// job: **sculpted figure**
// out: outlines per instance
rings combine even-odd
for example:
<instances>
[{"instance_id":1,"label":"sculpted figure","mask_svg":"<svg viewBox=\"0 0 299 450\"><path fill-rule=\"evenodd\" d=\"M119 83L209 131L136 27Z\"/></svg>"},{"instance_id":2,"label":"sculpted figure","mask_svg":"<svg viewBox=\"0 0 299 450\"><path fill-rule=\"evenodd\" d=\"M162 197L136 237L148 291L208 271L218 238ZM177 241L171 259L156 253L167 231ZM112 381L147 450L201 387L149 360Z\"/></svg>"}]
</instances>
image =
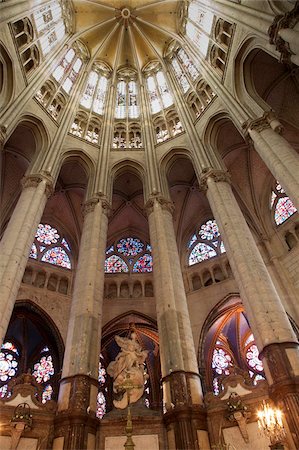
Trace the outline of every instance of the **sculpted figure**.
<instances>
[{"instance_id":1,"label":"sculpted figure","mask_svg":"<svg viewBox=\"0 0 299 450\"><path fill-rule=\"evenodd\" d=\"M144 383L148 376L145 372L144 363L148 354L148 350L143 350L137 340L136 333L133 332L130 338L123 338L119 336L115 336L115 339L121 350L114 361L110 363L106 370L108 374L113 377L113 389L118 398L113 401L115 407L122 409L126 408L128 404L128 391L130 398L130 403L133 403L140 399L144 390ZM132 388L126 390L123 386L127 386L128 381Z\"/></svg>"}]
</instances>

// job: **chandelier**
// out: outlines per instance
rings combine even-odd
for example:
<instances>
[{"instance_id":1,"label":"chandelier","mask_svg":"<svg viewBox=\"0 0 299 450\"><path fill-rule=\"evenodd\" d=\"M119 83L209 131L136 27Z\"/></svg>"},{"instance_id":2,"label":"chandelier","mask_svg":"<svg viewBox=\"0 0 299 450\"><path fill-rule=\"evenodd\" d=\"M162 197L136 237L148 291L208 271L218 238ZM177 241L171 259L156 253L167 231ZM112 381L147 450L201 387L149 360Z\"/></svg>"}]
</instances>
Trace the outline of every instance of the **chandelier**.
<instances>
[{"instance_id":1,"label":"chandelier","mask_svg":"<svg viewBox=\"0 0 299 450\"><path fill-rule=\"evenodd\" d=\"M273 408L268 404L264 400L261 409L257 411L259 429L263 431L265 435L269 438L271 443L270 448L278 450L284 448L283 443L286 437L286 433L283 424L283 415L282 411L277 408Z\"/></svg>"}]
</instances>

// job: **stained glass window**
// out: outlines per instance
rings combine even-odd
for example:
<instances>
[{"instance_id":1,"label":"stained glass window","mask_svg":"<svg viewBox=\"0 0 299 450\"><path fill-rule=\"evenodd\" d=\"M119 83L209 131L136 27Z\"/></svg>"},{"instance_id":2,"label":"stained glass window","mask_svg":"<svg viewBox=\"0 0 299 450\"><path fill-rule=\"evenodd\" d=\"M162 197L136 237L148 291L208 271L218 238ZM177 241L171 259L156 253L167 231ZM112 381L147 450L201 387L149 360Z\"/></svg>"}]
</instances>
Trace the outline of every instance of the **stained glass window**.
<instances>
[{"instance_id":1,"label":"stained glass window","mask_svg":"<svg viewBox=\"0 0 299 450\"><path fill-rule=\"evenodd\" d=\"M76 58L76 53L73 47L68 51L57 67L55 69L52 74L54 78L58 83L62 83L62 87L65 92L69 94L76 80L83 65L82 59L78 55Z\"/></svg>"},{"instance_id":2,"label":"stained glass window","mask_svg":"<svg viewBox=\"0 0 299 450\"><path fill-rule=\"evenodd\" d=\"M129 237L127 238L121 239L117 244L117 249L119 253L121 253L126 256L135 256L139 253L142 252L144 245L140 240L136 238Z\"/></svg>"},{"instance_id":3,"label":"stained glass window","mask_svg":"<svg viewBox=\"0 0 299 450\"><path fill-rule=\"evenodd\" d=\"M18 368L18 361L16 357L16 356L11 353L1 351L0 354L0 380L1 382L5 382L9 380L15 376L17 372Z\"/></svg>"},{"instance_id":4,"label":"stained glass window","mask_svg":"<svg viewBox=\"0 0 299 450\"><path fill-rule=\"evenodd\" d=\"M173 68L177 78L181 86L184 93L186 93L190 87L190 85L179 64L177 60L178 59L174 57L171 62Z\"/></svg>"},{"instance_id":5,"label":"stained glass window","mask_svg":"<svg viewBox=\"0 0 299 450\"><path fill-rule=\"evenodd\" d=\"M127 265L121 257L117 255L111 255L110 257L105 260L105 272L108 273L116 273L129 272L128 267Z\"/></svg>"},{"instance_id":6,"label":"stained glass window","mask_svg":"<svg viewBox=\"0 0 299 450\"><path fill-rule=\"evenodd\" d=\"M106 412L106 400L104 395L102 391L101 390L98 394L97 399L97 406L96 417L101 420Z\"/></svg>"},{"instance_id":7,"label":"stained glass window","mask_svg":"<svg viewBox=\"0 0 299 450\"><path fill-rule=\"evenodd\" d=\"M64 22L62 16L62 11L59 2L55 0L44 6L40 9L33 12L33 17L41 49L44 56L48 54L64 37L66 31Z\"/></svg>"},{"instance_id":8,"label":"stained glass window","mask_svg":"<svg viewBox=\"0 0 299 450\"><path fill-rule=\"evenodd\" d=\"M35 237L35 241L32 245L30 252L29 257L40 261L45 262L65 268L71 269L70 250L70 246L66 239L60 235L57 229L48 224L39 224Z\"/></svg>"},{"instance_id":9,"label":"stained glass window","mask_svg":"<svg viewBox=\"0 0 299 450\"><path fill-rule=\"evenodd\" d=\"M271 207L274 212L274 219L277 226L283 223L297 211L297 210L288 196L280 184L277 182L275 187L271 195Z\"/></svg>"},{"instance_id":10,"label":"stained glass window","mask_svg":"<svg viewBox=\"0 0 299 450\"><path fill-rule=\"evenodd\" d=\"M201 53L203 57L206 57L209 45L209 38L196 27L193 23L189 22L187 22L186 29L186 34L188 37L198 49L200 53Z\"/></svg>"},{"instance_id":11,"label":"stained glass window","mask_svg":"<svg viewBox=\"0 0 299 450\"><path fill-rule=\"evenodd\" d=\"M126 237L117 241L115 245L111 245L106 251L106 255L110 255L105 262L105 273L129 272L138 273L152 272L153 264L151 253L151 246L148 244L135 237Z\"/></svg>"},{"instance_id":12,"label":"stained glass window","mask_svg":"<svg viewBox=\"0 0 299 450\"><path fill-rule=\"evenodd\" d=\"M191 60L184 49L180 48L177 54L178 58L182 64L187 73L189 73L190 76L192 80L194 80L199 76L199 72L192 61Z\"/></svg>"},{"instance_id":13,"label":"stained glass window","mask_svg":"<svg viewBox=\"0 0 299 450\"><path fill-rule=\"evenodd\" d=\"M248 363L251 368L259 372L263 371L263 366L262 362L259 358L259 354L257 346L254 344L253 344L247 349L246 354L246 358Z\"/></svg>"},{"instance_id":14,"label":"stained glass window","mask_svg":"<svg viewBox=\"0 0 299 450\"><path fill-rule=\"evenodd\" d=\"M35 364L34 365L34 370L32 374L36 379L37 382L40 383L46 382L50 379L53 374L54 376L54 368L51 355L47 355L49 356L42 356L40 360L40 361Z\"/></svg>"},{"instance_id":15,"label":"stained glass window","mask_svg":"<svg viewBox=\"0 0 299 450\"><path fill-rule=\"evenodd\" d=\"M197 1L192 1L189 6L188 11L188 18L191 20L204 31L208 34L212 33L211 32L213 21L213 14L210 12L202 8Z\"/></svg>"},{"instance_id":16,"label":"stained glass window","mask_svg":"<svg viewBox=\"0 0 299 450\"><path fill-rule=\"evenodd\" d=\"M42 403L46 403L48 401L52 399L53 391L53 387L49 384L47 385L46 385L42 393Z\"/></svg>"},{"instance_id":17,"label":"stained glass window","mask_svg":"<svg viewBox=\"0 0 299 450\"><path fill-rule=\"evenodd\" d=\"M215 348L213 353L212 362L212 368L215 369L216 373L220 375L225 374L225 375L229 375L229 367L233 366L232 359L232 358L224 349L220 348Z\"/></svg>"},{"instance_id":18,"label":"stained glass window","mask_svg":"<svg viewBox=\"0 0 299 450\"><path fill-rule=\"evenodd\" d=\"M152 112L154 114L160 111L164 108L167 108L173 104L173 98L168 87L165 77L162 71L160 69L157 73L153 74L147 78L147 86Z\"/></svg>"},{"instance_id":19,"label":"stained glass window","mask_svg":"<svg viewBox=\"0 0 299 450\"><path fill-rule=\"evenodd\" d=\"M215 220L209 220L203 224L202 224L197 234L194 234L191 238L188 243L188 248L191 249L189 256L189 266L193 265L205 260L212 258L225 252L225 248L221 238L219 230L217 224Z\"/></svg>"}]
</instances>

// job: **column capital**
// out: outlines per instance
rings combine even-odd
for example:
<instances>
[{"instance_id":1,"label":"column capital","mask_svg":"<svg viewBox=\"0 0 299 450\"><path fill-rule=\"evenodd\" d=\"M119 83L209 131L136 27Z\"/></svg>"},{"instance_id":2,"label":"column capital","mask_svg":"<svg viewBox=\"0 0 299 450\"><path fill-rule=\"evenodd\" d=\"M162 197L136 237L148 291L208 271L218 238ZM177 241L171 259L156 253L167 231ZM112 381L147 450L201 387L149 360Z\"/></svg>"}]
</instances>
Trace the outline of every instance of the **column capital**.
<instances>
[{"instance_id":1,"label":"column capital","mask_svg":"<svg viewBox=\"0 0 299 450\"><path fill-rule=\"evenodd\" d=\"M249 136L251 131L255 131L260 132L266 129L270 128L272 129L279 134L281 134L283 130L283 127L277 118L274 112L272 111L265 111L262 117L251 120L250 119L245 122L242 126L242 127L245 131L248 137L248 134Z\"/></svg>"},{"instance_id":2,"label":"column capital","mask_svg":"<svg viewBox=\"0 0 299 450\"><path fill-rule=\"evenodd\" d=\"M27 176L23 177L21 181L22 187L24 189L30 187L36 187L43 181L47 182L46 183L45 192L48 199L53 193L54 191L54 184L53 179L50 173L46 171L41 171L40 173L36 174L30 174Z\"/></svg>"},{"instance_id":3,"label":"column capital","mask_svg":"<svg viewBox=\"0 0 299 450\"><path fill-rule=\"evenodd\" d=\"M202 171L200 178L199 187L200 190L206 192L208 188L207 182L208 178L212 178L215 182L224 182L231 183L231 179L230 175L228 171L210 168L204 168Z\"/></svg>"},{"instance_id":4,"label":"column capital","mask_svg":"<svg viewBox=\"0 0 299 450\"><path fill-rule=\"evenodd\" d=\"M85 217L88 213L93 212L97 204L101 202L102 210L103 208L103 212L108 218L110 215L111 210L111 206L108 201L107 197L100 193L96 194L95 195L95 196L89 199L84 203L82 208L83 212L83 216Z\"/></svg>"},{"instance_id":5,"label":"column capital","mask_svg":"<svg viewBox=\"0 0 299 450\"><path fill-rule=\"evenodd\" d=\"M171 201L159 194L151 194L144 207L148 216L149 215L153 212L154 207L157 202L162 209L166 210L172 214L174 213L174 205L172 201Z\"/></svg>"},{"instance_id":6,"label":"column capital","mask_svg":"<svg viewBox=\"0 0 299 450\"><path fill-rule=\"evenodd\" d=\"M280 62L282 62L292 66L291 57L293 53L290 48L289 43L284 40L279 34L280 30L285 29L291 29L295 27L299 20L299 4L297 1L293 9L283 15L277 15L274 19L268 30L269 40L270 44L275 45L276 50L281 54L280 58Z\"/></svg>"}]
</instances>

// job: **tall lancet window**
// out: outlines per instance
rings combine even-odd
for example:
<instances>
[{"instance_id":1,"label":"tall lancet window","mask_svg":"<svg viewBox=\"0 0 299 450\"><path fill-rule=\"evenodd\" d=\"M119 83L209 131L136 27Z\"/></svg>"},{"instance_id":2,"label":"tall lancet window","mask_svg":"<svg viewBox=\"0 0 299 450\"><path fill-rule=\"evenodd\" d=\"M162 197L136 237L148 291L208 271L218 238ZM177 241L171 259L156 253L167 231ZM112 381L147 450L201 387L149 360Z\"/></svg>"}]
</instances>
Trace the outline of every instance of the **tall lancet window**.
<instances>
[{"instance_id":1,"label":"tall lancet window","mask_svg":"<svg viewBox=\"0 0 299 450\"><path fill-rule=\"evenodd\" d=\"M186 34L189 39L194 45L198 50L201 56L205 58L207 54L209 46L209 37L211 33L212 29L214 16L211 12L206 10L195 0L194 0L189 3L186 27Z\"/></svg>"},{"instance_id":2,"label":"tall lancet window","mask_svg":"<svg viewBox=\"0 0 299 450\"><path fill-rule=\"evenodd\" d=\"M98 63L94 65L88 77L85 89L80 101L80 105L70 129L70 133L80 138L84 139L93 144L98 144L99 142L102 123L102 117L105 111L106 96L108 87L108 80L110 72L110 68L103 63Z\"/></svg>"},{"instance_id":3,"label":"tall lancet window","mask_svg":"<svg viewBox=\"0 0 299 450\"><path fill-rule=\"evenodd\" d=\"M19 54L20 60L26 74L30 74L40 63L64 38L67 32L71 32L72 14L68 2L53 0L37 9L31 14L19 19L11 24L11 30L14 37L16 46Z\"/></svg>"},{"instance_id":4,"label":"tall lancet window","mask_svg":"<svg viewBox=\"0 0 299 450\"><path fill-rule=\"evenodd\" d=\"M115 120L114 129L113 148L117 149L134 148L140 148L143 146L141 136L141 130L139 118L140 114L138 88L135 71L129 68L123 68L118 73L118 78L115 108Z\"/></svg>"},{"instance_id":5,"label":"tall lancet window","mask_svg":"<svg viewBox=\"0 0 299 450\"><path fill-rule=\"evenodd\" d=\"M51 115L55 120L59 120L68 101L69 97L68 97L80 75L88 56L88 51L84 45L80 41L76 41L72 46L64 55L60 61L56 66L52 73L51 79L47 80L36 93L35 97Z\"/></svg>"},{"instance_id":6,"label":"tall lancet window","mask_svg":"<svg viewBox=\"0 0 299 450\"><path fill-rule=\"evenodd\" d=\"M184 49L180 47L177 43L173 41L169 44L166 58L170 63L172 70L181 89L191 110L194 120L196 120L203 112L211 102L216 95L212 89L202 77L196 65L192 59Z\"/></svg>"},{"instance_id":7,"label":"tall lancet window","mask_svg":"<svg viewBox=\"0 0 299 450\"><path fill-rule=\"evenodd\" d=\"M59 1L55 0L42 7L41 9L35 11L33 14L34 21L38 36L41 49L44 56L46 55L62 40L66 33L66 26L64 21L62 9Z\"/></svg>"},{"instance_id":8,"label":"tall lancet window","mask_svg":"<svg viewBox=\"0 0 299 450\"><path fill-rule=\"evenodd\" d=\"M154 61L146 66L144 70L145 74L147 90L152 114L153 116L153 122L156 138L156 142L159 143L163 142L181 133L183 129L180 119L174 105L174 101L165 76L158 62ZM178 77L181 77L181 81L187 91L189 88L188 81L178 66Z\"/></svg>"}]
</instances>

